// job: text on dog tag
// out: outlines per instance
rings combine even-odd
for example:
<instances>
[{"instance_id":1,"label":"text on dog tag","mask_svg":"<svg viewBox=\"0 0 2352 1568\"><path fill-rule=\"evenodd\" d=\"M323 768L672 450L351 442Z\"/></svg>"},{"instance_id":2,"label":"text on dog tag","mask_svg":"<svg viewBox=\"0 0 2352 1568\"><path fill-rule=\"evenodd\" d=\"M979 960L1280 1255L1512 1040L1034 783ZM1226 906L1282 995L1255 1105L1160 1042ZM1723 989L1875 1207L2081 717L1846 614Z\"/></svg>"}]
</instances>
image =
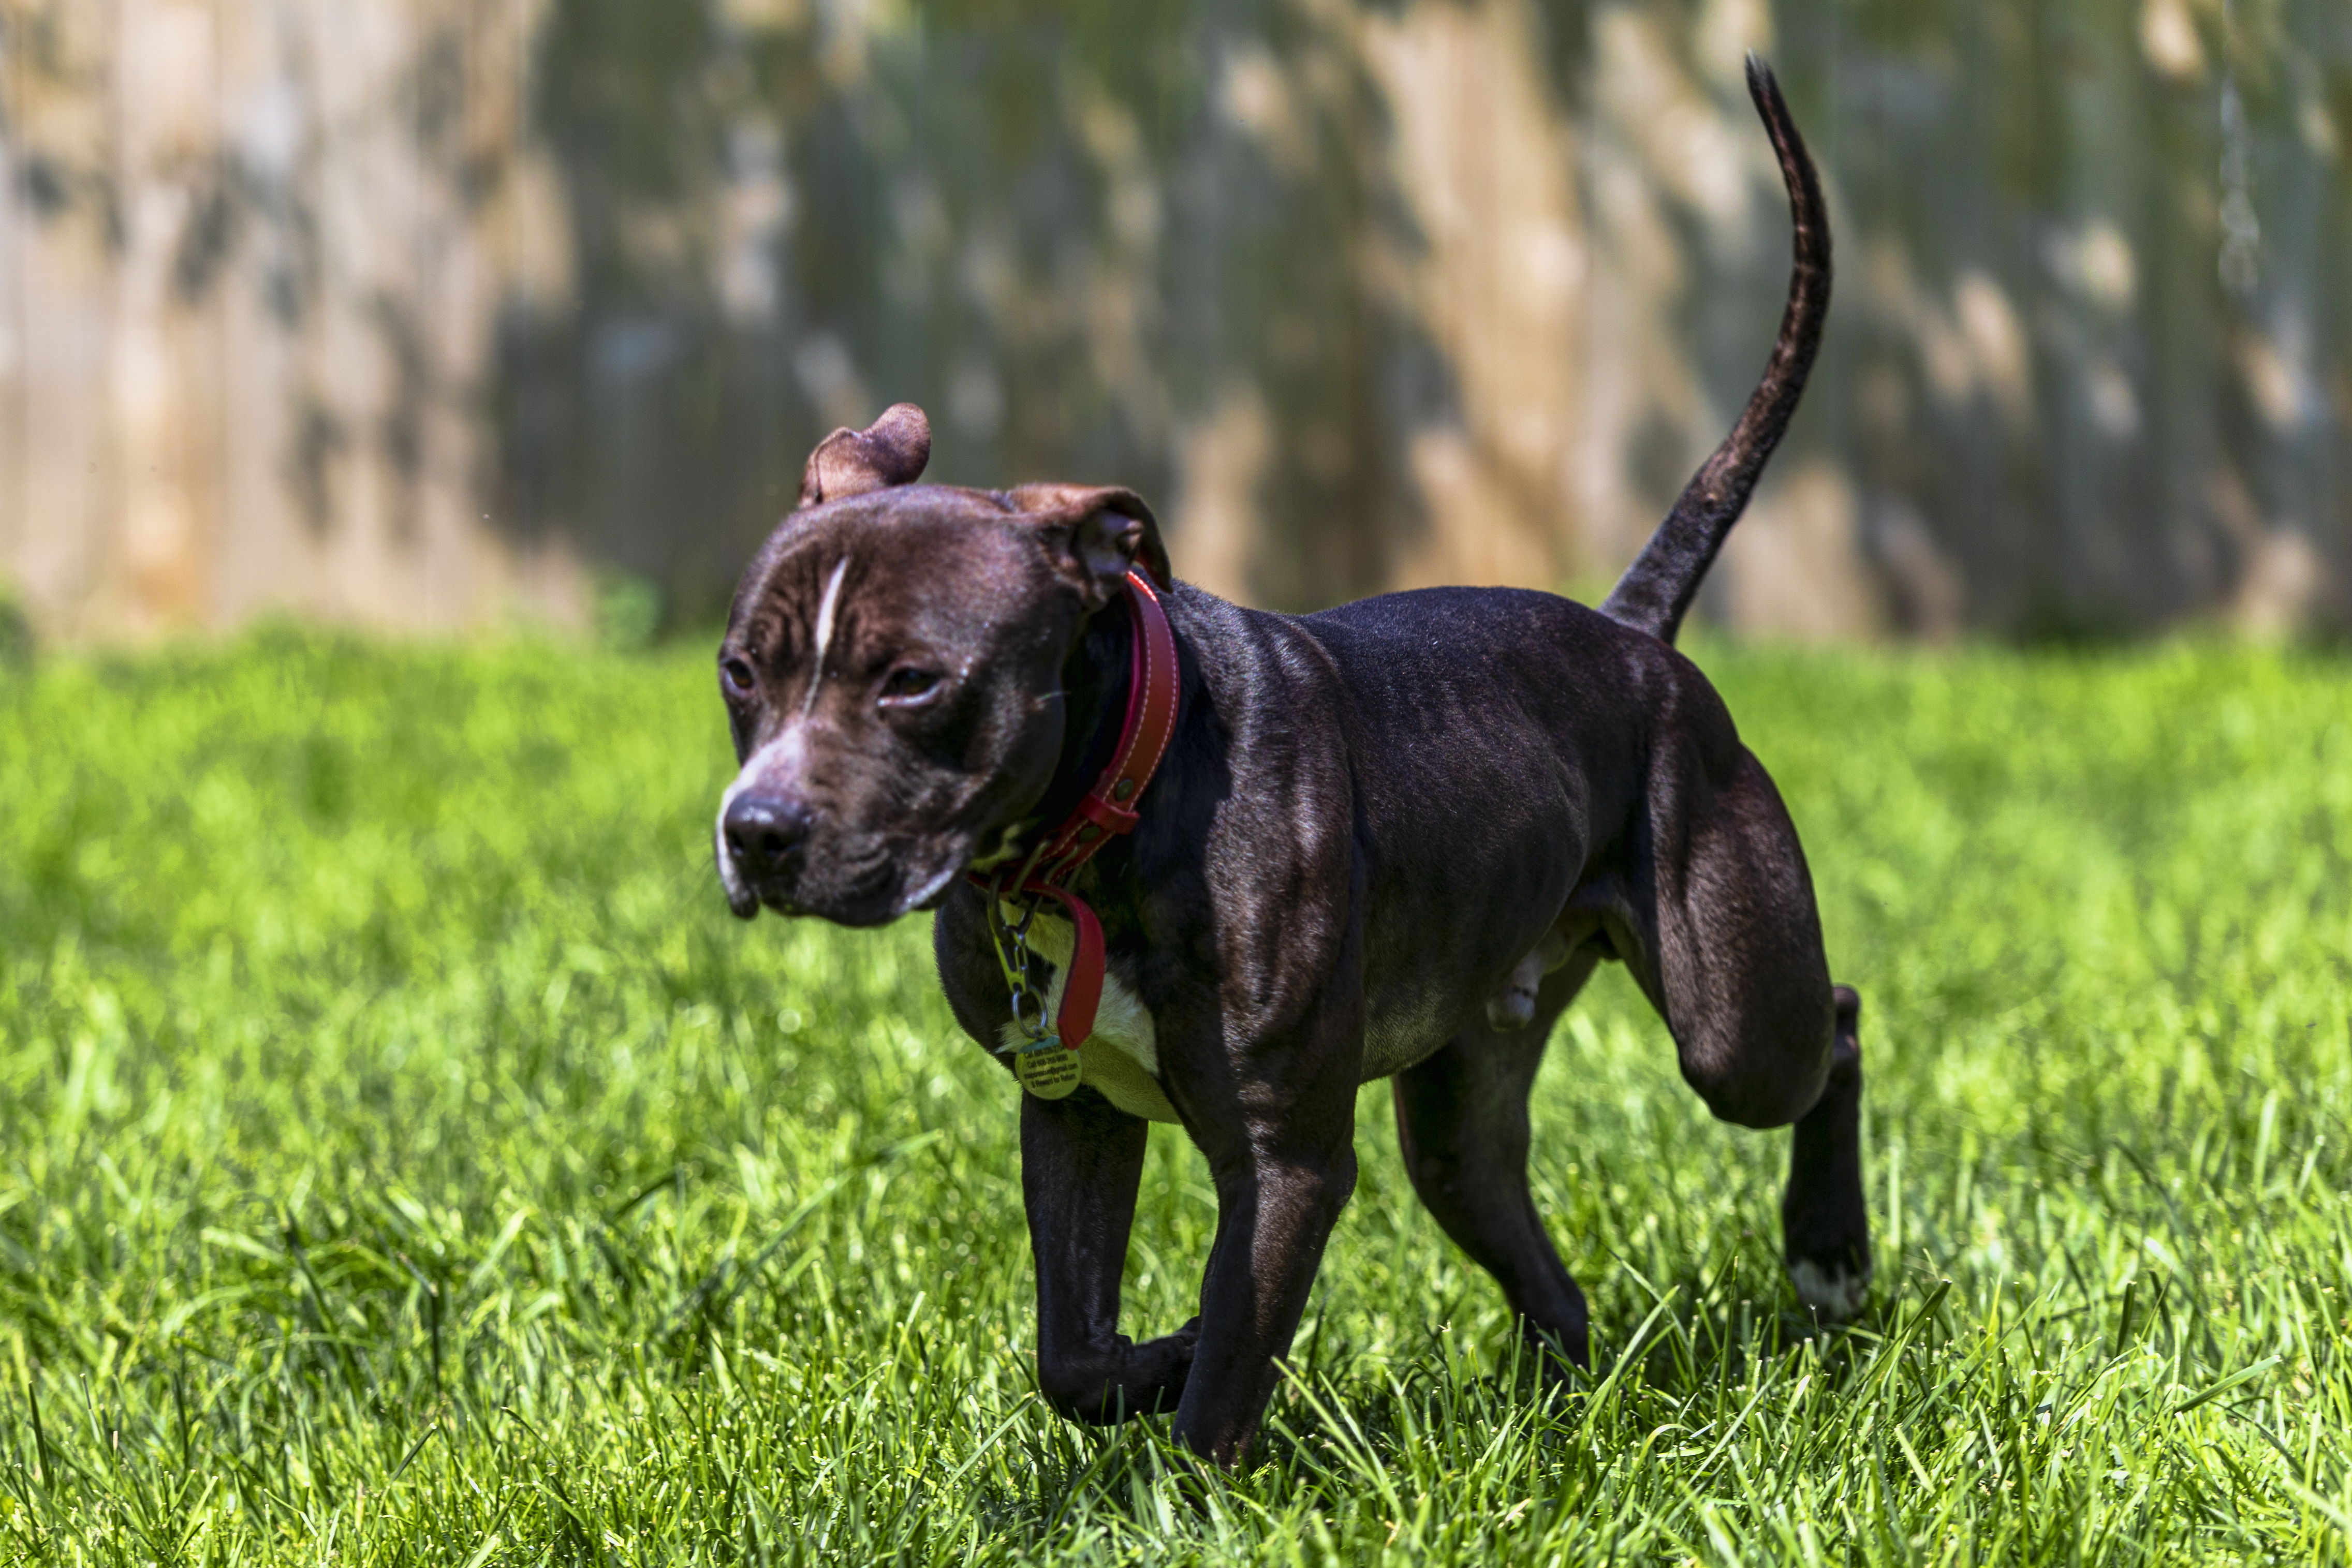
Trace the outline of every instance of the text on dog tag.
<instances>
[{"instance_id":1,"label":"text on dog tag","mask_svg":"<svg viewBox=\"0 0 2352 1568\"><path fill-rule=\"evenodd\" d=\"M1081 1065L1078 1052L1057 1045L1020 1052L1015 1058L1016 1077L1029 1093L1043 1100L1057 1100L1072 1093L1081 1081Z\"/></svg>"}]
</instances>

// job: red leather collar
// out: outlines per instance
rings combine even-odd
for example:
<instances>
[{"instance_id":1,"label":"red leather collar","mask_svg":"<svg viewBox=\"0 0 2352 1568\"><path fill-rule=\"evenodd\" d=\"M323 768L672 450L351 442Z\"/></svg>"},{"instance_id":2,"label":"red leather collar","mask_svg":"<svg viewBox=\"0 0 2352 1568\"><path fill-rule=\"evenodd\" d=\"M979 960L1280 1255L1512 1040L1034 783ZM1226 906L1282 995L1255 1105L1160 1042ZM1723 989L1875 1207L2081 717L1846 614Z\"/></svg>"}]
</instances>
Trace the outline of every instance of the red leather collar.
<instances>
[{"instance_id":1,"label":"red leather collar","mask_svg":"<svg viewBox=\"0 0 2352 1568\"><path fill-rule=\"evenodd\" d=\"M1179 687L1175 645L1171 629L1153 589L1141 574L1130 571L1125 580L1128 601L1137 630L1131 643L1131 676L1118 747L1111 762L1066 820L1045 841L1038 861L1044 875L1065 881L1116 835L1131 831L1139 819L1134 806L1151 779L1173 732L1177 716Z\"/></svg>"},{"instance_id":2,"label":"red leather collar","mask_svg":"<svg viewBox=\"0 0 2352 1568\"><path fill-rule=\"evenodd\" d=\"M1049 898L1060 904L1074 926L1074 948L1055 1029L1064 1047L1074 1051L1092 1033L1103 988L1106 960L1104 935L1097 916L1066 883L1115 836L1131 832L1139 819L1137 809L1165 753L1178 717L1180 684L1174 636L1156 592L1143 575L1131 570L1125 579L1126 598L1136 632L1131 643L1130 683L1119 741L1112 760L1069 816L1041 841L1014 878L971 873L971 879L996 900L1025 894Z\"/></svg>"}]
</instances>

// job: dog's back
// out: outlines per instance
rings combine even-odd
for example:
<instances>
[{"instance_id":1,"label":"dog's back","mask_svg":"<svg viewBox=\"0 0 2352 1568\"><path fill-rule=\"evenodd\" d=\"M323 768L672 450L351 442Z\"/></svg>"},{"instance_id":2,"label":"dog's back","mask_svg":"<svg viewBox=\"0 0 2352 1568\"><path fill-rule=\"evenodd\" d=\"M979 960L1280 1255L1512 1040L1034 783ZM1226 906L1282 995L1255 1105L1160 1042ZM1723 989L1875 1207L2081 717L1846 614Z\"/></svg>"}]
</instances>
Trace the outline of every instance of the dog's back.
<instances>
[{"instance_id":1,"label":"dog's back","mask_svg":"<svg viewBox=\"0 0 2352 1568\"><path fill-rule=\"evenodd\" d=\"M1599 612L1550 594L1507 589L1440 588L1379 596L1293 621L1328 655L1345 698L1341 729L1349 754L1378 764L1353 768L1364 882L1369 1029L1365 1072L1372 1077L1415 1060L1580 913L1568 906L1580 894L1595 924L1622 927L1613 946L1660 994L1652 904L1654 793L1744 789L1756 767L1710 684L1670 646L1708 568L1748 501L1801 394L1825 319L1831 280L1830 236L1818 180L1775 81L1751 57L1748 83L1783 168L1791 207L1794 261L1785 314L1765 371L1736 426L1699 471Z\"/></svg>"}]
</instances>

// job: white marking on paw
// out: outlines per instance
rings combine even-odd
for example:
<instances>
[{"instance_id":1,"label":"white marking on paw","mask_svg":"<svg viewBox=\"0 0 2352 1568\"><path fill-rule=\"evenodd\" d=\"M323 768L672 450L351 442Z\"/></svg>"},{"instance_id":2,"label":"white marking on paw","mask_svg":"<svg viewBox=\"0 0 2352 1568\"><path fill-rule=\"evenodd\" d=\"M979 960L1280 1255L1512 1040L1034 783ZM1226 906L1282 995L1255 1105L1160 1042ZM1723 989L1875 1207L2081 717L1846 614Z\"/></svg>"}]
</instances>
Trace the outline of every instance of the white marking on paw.
<instances>
[{"instance_id":1,"label":"white marking on paw","mask_svg":"<svg viewBox=\"0 0 2352 1568\"><path fill-rule=\"evenodd\" d=\"M805 717L813 708L824 674L824 662L833 634L836 604L848 562L845 555L837 561L831 574L822 598L815 625L811 675L802 711Z\"/></svg>"},{"instance_id":2,"label":"white marking on paw","mask_svg":"<svg viewBox=\"0 0 2352 1568\"><path fill-rule=\"evenodd\" d=\"M1801 1301L1832 1321L1843 1321L1856 1315L1867 1301L1871 1271L1867 1267L1856 1272L1843 1264L1823 1265L1808 1259L1796 1260L1788 1270Z\"/></svg>"}]
</instances>

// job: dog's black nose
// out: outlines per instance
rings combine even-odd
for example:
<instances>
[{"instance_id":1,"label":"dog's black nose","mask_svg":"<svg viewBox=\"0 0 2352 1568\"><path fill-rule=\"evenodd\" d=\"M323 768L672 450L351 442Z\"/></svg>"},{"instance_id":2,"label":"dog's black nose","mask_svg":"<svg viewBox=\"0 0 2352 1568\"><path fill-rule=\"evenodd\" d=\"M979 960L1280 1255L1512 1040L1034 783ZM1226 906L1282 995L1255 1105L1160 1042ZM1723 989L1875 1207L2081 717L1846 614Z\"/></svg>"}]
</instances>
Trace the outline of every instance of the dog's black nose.
<instances>
[{"instance_id":1,"label":"dog's black nose","mask_svg":"<svg viewBox=\"0 0 2352 1568\"><path fill-rule=\"evenodd\" d=\"M775 874L798 851L811 828L811 814L804 804L783 797L746 791L737 796L728 806L724 817L724 833L730 848L745 871L759 878Z\"/></svg>"}]
</instances>

